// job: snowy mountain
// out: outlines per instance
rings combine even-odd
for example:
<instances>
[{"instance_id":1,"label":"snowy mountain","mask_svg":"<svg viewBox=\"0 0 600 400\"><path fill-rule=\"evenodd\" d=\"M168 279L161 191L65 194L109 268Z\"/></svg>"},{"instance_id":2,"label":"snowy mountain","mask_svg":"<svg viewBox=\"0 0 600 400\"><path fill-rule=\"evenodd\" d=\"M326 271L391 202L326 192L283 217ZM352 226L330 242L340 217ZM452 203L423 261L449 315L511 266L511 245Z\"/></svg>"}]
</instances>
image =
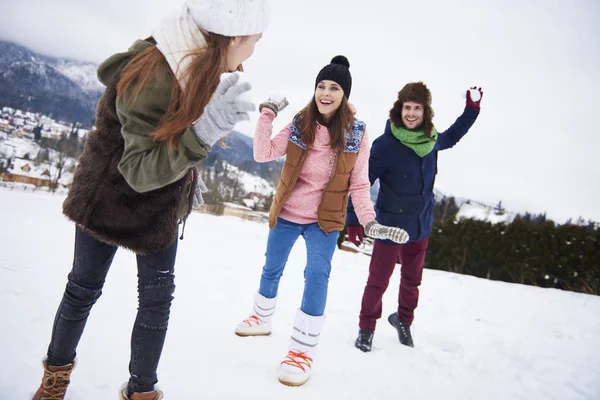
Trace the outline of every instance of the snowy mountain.
<instances>
[{"instance_id":1,"label":"snowy mountain","mask_svg":"<svg viewBox=\"0 0 600 400\"><path fill-rule=\"evenodd\" d=\"M202 167L214 167L217 162L223 161L238 168L243 171L260 177L268 181L274 186L277 184L283 164L282 160L277 160L265 163L259 163L254 160L253 151L253 138L236 131L234 131L225 138L225 147L216 144L207 158L202 163Z\"/></svg>"},{"instance_id":2,"label":"snowy mountain","mask_svg":"<svg viewBox=\"0 0 600 400\"><path fill-rule=\"evenodd\" d=\"M101 94L103 87L96 77L97 64L61 59L46 56L36 53L16 44L0 40L0 105L47 114L56 119L63 119L80 122L86 125L92 125L97 101Z\"/></svg>"},{"instance_id":3,"label":"snowy mountain","mask_svg":"<svg viewBox=\"0 0 600 400\"><path fill-rule=\"evenodd\" d=\"M54 68L69 78L80 86L85 93L101 93L104 89L104 85L101 84L97 77L97 65L92 63L83 63L75 61L63 60L59 60L54 66Z\"/></svg>"}]
</instances>

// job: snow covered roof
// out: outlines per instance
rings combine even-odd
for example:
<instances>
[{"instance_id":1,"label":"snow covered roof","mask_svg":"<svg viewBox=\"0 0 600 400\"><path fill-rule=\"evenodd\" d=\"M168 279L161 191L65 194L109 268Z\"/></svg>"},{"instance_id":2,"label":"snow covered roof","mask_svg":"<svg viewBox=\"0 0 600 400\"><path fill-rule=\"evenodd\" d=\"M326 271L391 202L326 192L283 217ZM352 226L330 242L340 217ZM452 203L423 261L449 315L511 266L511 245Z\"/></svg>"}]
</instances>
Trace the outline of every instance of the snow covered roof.
<instances>
[{"instance_id":1,"label":"snow covered roof","mask_svg":"<svg viewBox=\"0 0 600 400\"><path fill-rule=\"evenodd\" d=\"M9 167L7 172L14 175L25 176L33 178L44 179L51 179L52 173L56 169L51 165L46 163L40 164L36 166L33 160L27 160L19 158L15 158Z\"/></svg>"},{"instance_id":2,"label":"snow covered roof","mask_svg":"<svg viewBox=\"0 0 600 400\"><path fill-rule=\"evenodd\" d=\"M28 153L30 158L34 158L38 153L40 149L39 145L32 141L21 138L15 137L14 136L0 143L0 157L7 158L22 158Z\"/></svg>"},{"instance_id":3,"label":"snow covered roof","mask_svg":"<svg viewBox=\"0 0 600 400\"><path fill-rule=\"evenodd\" d=\"M14 119L13 117L12 124L15 126L20 126L24 125L25 121L24 119L19 117L15 117Z\"/></svg>"}]
</instances>

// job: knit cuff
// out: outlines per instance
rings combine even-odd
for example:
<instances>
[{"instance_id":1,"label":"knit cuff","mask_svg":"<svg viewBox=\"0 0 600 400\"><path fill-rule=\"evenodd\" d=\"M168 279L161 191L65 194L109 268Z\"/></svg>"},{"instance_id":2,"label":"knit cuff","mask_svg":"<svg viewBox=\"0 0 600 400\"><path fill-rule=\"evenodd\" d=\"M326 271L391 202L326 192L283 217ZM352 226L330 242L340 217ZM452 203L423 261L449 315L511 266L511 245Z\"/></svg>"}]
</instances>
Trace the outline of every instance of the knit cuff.
<instances>
[{"instance_id":1,"label":"knit cuff","mask_svg":"<svg viewBox=\"0 0 600 400\"><path fill-rule=\"evenodd\" d=\"M265 108L271 110L274 114L276 117L278 113L277 107L271 102L264 102L259 105L259 113L262 113L262 110Z\"/></svg>"},{"instance_id":2,"label":"knit cuff","mask_svg":"<svg viewBox=\"0 0 600 400\"><path fill-rule=\"evenodd\" d=\"M224 136L221 131L215 132L211 130L202 129L202 127L194 123L193 127L194 133L199 140L207 145L211 147Z\"/></svg>"}]
</instances>

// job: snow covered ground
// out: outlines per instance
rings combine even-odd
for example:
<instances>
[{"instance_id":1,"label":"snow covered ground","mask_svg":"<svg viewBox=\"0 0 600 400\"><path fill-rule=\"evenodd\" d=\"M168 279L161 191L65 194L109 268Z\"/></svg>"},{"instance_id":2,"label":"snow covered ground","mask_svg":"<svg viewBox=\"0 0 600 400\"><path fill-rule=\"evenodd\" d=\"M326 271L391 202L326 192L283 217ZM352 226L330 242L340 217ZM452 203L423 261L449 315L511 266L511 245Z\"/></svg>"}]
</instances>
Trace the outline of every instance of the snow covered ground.
<instances>
[{"instance_id":1,"label":"snow covered ground","mask_svg":"<svg viewBox=\"0 0 600 400\"><path fill-rule=\"evenodd\" d=\"M327 313L328 317L312 377L304 387L292 388L281 385L276 378L276 368L284 355L296 307L300 304L306 248L300 239L292 253L280 287L280 298L271 337L241 338L233 334L235 324L248 313L262 267L268 229L266 224L194 213L188 222L184 240L180 242L176 274L177 287L170 328L159 371L160 384L167 400L226 399L445 399L600 399L600 297L497 282L426 269L414 331L416 349L400 346L394 330L382 318L375 336L373 353L364 354L353 347L361 297L367 274L369 259L366 255L339 251L334 256ZM72 260L74 227L60 213L64 196L0 189L0 340L3 359L0 365L0 400L27 400L40 383L41 373L40 362L48 343L54 314L61 297ZM95 400L116 399L118 387L127 377L130 332L137 306L135 255L121 250L115 259L102 296L92 312L78 351L79 363L66 399ZM394 312L398 278L397 270L384 300L384 315Z\"/></svg>"}]
</instances>

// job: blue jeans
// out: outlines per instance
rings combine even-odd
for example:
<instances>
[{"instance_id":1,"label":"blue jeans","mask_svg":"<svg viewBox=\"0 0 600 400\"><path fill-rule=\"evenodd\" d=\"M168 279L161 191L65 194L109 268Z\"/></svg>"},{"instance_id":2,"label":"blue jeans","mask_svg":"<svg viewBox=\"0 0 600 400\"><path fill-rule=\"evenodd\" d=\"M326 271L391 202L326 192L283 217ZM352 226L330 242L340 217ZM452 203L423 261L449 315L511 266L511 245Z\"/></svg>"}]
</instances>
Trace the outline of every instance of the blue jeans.
<instances>
[{"instance_id":1,"label":"blue jeans","mask_svg":"<svg viewBox=\"0 0 600 400\"><path fill-rule=\"evenodd\" d=\"M129 393L152 391L157 380L156 372L166 336L171 304L175 287L174 282L174 267L177 249L177 239L171 246L161 252L147 256L137 256L138 272L138 291L139 305L131 340L131 347ZM100 296L109 269L118 247L99 241L78 227L76 231L73 268L69 274L65 292L56 315L47 356L47 365L58 366L72 363L76 356L76 349L82 335L91 309Z\"/></svg>"},{"instance_id":2,"label":"blue jeans","mask_svg":"<svg viewBox=\"0 0 600 400\"><path fill-rule=\"evenodd\" d=\"M304 272L305 282L301 310L305 313L312 316L323 316L327 298L328 284L331 268L331 262L336 245L339 232L332 232L327 235L319 227L317 223L305 224L298 224L279 218L277 224L269 233L266 255L266 262L262 271L259 293L266 298L273 298L277 295L279 283L291 250L300 235L304 238L307 250L307 262Z\"/></svg>"}]
</instances>

